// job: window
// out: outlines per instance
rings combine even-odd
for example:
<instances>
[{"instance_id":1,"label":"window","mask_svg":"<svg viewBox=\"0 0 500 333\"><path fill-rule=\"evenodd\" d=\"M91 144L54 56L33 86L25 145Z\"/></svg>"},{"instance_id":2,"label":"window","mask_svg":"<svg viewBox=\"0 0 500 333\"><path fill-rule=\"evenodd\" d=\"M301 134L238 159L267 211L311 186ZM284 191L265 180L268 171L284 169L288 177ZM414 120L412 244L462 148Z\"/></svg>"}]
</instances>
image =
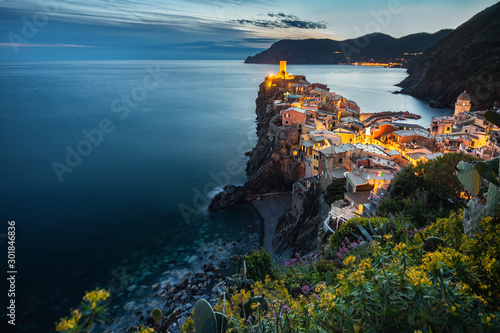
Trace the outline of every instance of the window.
<instances>
[{"instance_id":1,"label":"window","mask_svg":"<svg viewBox=\"0 0 500 333\"><path fill-rule=\"evenodd\" d=\"M341 158L339 158L338 163L342 163L343 161L343 159Z\"/></svg>"},{"instance_id":2,"label":"window","mask_svg":"<svg viewBox=\"0 0 500 333\"><path fill-rule=\"evenodd\" d=\"M450 127L448 127L447 126L446 131L450 131Z\"/></svg>"},{"instance_id":3,"label":"window","mask_svg":"<svg viewBox=\"0 0 500 333\"><path fill-rule=\"evenodd\" d=\"M314 157L315 160L319 160L319 156L315 154Z\"/></svg>"},{"instance_id":4,"label":"window","mask_svg":"<svg viewBox=\"0 0 500 333\"><path fill-rule=\"evenodd\" d=\"M290 123L287 121L289 120L285 121L285 125L286 124Z\"/></svg>"},{"instance_id":5,"label":"window","mask_svg":"<svg viewBox=\"0 0 500 333\"><path fill-rule=\"evenodd\" d=\"M320 169L316 166L314 166L314 170L318 171Z\"/></svg>"}]
</instances>

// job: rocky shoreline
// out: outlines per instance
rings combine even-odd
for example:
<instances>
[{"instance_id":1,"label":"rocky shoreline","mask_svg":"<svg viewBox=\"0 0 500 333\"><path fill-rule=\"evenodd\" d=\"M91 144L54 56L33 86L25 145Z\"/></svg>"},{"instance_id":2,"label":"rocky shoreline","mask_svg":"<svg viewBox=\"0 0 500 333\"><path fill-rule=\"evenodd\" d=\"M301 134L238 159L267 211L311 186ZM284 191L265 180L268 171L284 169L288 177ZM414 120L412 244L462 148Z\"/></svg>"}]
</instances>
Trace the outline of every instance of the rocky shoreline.
<instances>
[{"instance_id":1,"label":"rocky shoreline","mask_svg":"<svg viewBox=\"0 0 500 333\"><path fill-rule=\"evenodd\" d=\"M252 205L259 215L259 221L254 225L249 225L240 234L241 238L234 240L219 240L200 245L197 253L187 256L180 265L171 266L169 270L163 272L159 278L147 282L136 281L132 284L127 284L122 291L120 297L114 296L121 302L112 307L110 320L96 327L94 331L109 333L125 332L129 333L136 332L140 325L149 326L155 326L150 312L155 308L160 308L168 325L168 331L172 333L178 333L184 322L191 314L192 307L201 298L206 299L213 307L220 295L217 286L229 286L234 282L230 276L236 273L236 261L239 255L247 254L258 248L262 247L271 252L276 262L281 262L291 256L291 251L276 253L273 249L272 243L275 229L279 222L279 218L291 208L291 193L282 193L266 196L254 201Z\"/></svg>"},{"instance_id":2,"label":"rocky shoreline","mask_svg":"<svg viewBox=\"0 0 500 333\"><path fill-rule=\"evenodd\" d=\"M125 332L129 333L136 332L140 325L149 326L155 326L151 314L153 309L158 308L162 310L164 318L168 323L168 331L173 333L180 332L180 328L190 313L196 301L202 298L206 299L213 306L219 296L217 285L232 283L226 276L230 276L236 272L236 261L239 256L259 247L261 240L260 222L254 225L248 225L246 230L242 231L239 239L222 241L218 240L200 245L197 253L187 256L183 262L174 266L162 273L159 278L147 281L138 281L124 287L120 295L112 295L117 299L112 303L111 315L107 322L97 326L93 331L98 332L112 333Z\"/></svg>"}]
</instances>

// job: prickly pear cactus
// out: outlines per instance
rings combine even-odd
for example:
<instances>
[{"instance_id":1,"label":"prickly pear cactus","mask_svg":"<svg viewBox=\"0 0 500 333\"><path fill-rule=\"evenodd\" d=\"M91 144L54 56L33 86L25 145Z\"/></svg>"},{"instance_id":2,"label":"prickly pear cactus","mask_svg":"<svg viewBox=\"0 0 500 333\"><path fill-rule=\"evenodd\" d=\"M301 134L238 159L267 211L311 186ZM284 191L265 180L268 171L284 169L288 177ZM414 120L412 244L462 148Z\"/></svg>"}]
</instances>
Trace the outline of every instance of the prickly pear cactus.
<instances>
[{"instance_id":1,"label":"prickly pear cactus","mask_svg":"<svg viewBox=\"0 0 500 333\"><path fill-rule=\"evenodd\" d=\"M160 309L156 308L152 311L152 317L156 323L159 323L161 319L162 315L162 311Z\"/></svg>"},{"instance_id":2,"label":"prickly pear cactus","mask_svg":"<svg viewBox=\"0 0 500 333\"><path fill-rule=\"evenodd\" d=\"M486 204L484 210L482 205L476 198L472 198L464 212L464 232L470 236L477 232L479 228L479 222L484 215L500 217L500 159L496 158L488 161L472 162L470 163L462 161L457 165L457 177L470 194L475 197L479 194L481 183L481 177L489 182L488 189L486 196ZM499 120L500 116L496 112L493 118Z\"/></svg>"},{"instance_id":3,"label":"prickly pear cactus","mask_svg":"<svg viewBox=\"0 0 500 333\"><path fill-rule=\"evenodd\" d=\"M460 161L457 166L457 177L461 183L471 195L475 196L479 194L480 186L480 178L479 174L476 170L476 163L474 162L471 163L463 161Z\"/></svg>"},{"instance_id":4,"label":"prickly pear cactus","mask_svg":"<svg viewBox=\"0 0 500 333\"><path fill-rule=\"evenodd\" d=\"M216 331L217 333L221 332L225 332L229 323L227 316L219 312L214 312L216 320Z\"/></svg>"},{"instance_id":5,"label":"prickly pear cactus","mask_svg":"<svg viewBox=\"0 0 500 333\"><path fill-rule=\"evenodd\" d=\"M500 195L499 190L500 192L500 187L490 183L489 188L487 193L486 206L486 211L487 215L491 216L495 216L499 217L500 215Z\"/></svg>"},{"instance_id":6,"label":"prickly pear cactus","mask_svg":"<svg viewBox=\"0 0 500 333\"><path fill-rule=\"evenodd\" d=\"M204 299L199 299L196 303L193 312L193 318L195 330L198 333L216 333L216 317L212 308L208 302Z\"/></svg>"},{"instance_id":7,"label":"prickly pear cactus","mask_svg":"<svg viewBox=\"0 0 500 333\"><path fill-rule=\"evenodd\" d=\"M424 251L431 252L435 251L438 247L440 245L444 245L444 240L438 237L431 236L431 237L426 238L421 245Z\"/></svg>"},{"instance_id":8,"label":"prickly pear cactus","mask_svg":"<svg viewBox=\"0 0 500 333\"><path fill-rule=\"evenodd\" d=\"M325 275L326 285L329 286L333 283L333 275L329 270Z\"/></svg>"},{"instance_id":9,"label":"prickly pear cactus","mask_svg":"<svg viewBox=\"0 0 500 333\"><path fill-rule=\"evenodd\" d=\"M244 317L244 316L248 318L253 317L254 311L258 309L260 311L267 312L269 308L267 300L264 297L260 296L256 296L249 299L243 304L243 308L241 310L241 316ZM252 304L257 304L255 303L259 303L258 307L254 309L252 308Z\"/></svg>"},{"instance_id":10,"label":"prickly pear cactus","mask_svg":"<svg viewBox=\"0 0 500 333\"><path fill-rule=\"evenodd\" d=\"M485 216L486 209L484 205L478 201L477 197L473 197L469 202L466 209L464 211L463 221L464 223L464 233L471 237L478 232L480 220Z\"/></svg>"}]
</instances>

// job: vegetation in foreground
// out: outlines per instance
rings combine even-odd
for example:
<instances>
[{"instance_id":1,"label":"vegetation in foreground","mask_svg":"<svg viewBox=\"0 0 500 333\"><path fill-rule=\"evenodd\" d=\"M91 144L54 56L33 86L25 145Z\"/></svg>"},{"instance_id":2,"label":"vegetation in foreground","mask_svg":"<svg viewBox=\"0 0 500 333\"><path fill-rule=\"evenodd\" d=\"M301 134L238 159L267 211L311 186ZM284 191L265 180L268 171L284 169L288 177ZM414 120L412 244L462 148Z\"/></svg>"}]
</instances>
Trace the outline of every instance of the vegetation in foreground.
<instances>
[{"instance_id":1,"label":"vegetation in foreground","mask_svg":"<svg viewBox=\"0 0 500 333\"><path fill-rule=\"evenodd\" d=\"M401 172L401 179L427 191L426 198L433 198L427 209L415 210L408 209L412 194L407 194L399 204L396 195L389 198L394 214L387 217L357 218L349 220L332 236L319 252L308 256L297 254L283 265L274 264L268 252L261 250L239 259L233 285L224 288L214 308L204 300L198 301L182 328L183 332L391 332L497 332L500 327L500 285L496 282L500 272L500 221L497 217L500 210L500 161L480 162L469 159L458 164L457 173L448 169L460 156L445 156L429 166L408 167ZM84 332L91 328L102 302L107 298L104 291L96 290L91 298L88 293L80 310L73 310L71 318L63 318L56 326L59 332ZM156 310L151 314L156 323L155 327L140 327L138 332L165 332L161 312ZM445 202L464 202L466 188L473 198L459 210ZM442 191L448 192L449 201ZM433 217L437 217L430 223L426 222ZM432 190L431 182L438 191ZM429 173L436 178L427 178Z\"/></svg>"},{"instance_id":2,"label":"vegetation in foreground","mask_svg":"<svg viewBox=\"0 0 500 333\"><path fill-rule=\"evenodd\" d=\"M338 248L338 252L328 251L326 259L314 261L299 257L283 266L276 279L267 278L256 282L249 288L242 288L219 299L214 311L224 315L226 324L223 330L229 332L339 332L350 331L365 332L369 331L400 332L496 332L500 326L500 288L496 280L499 273L500 247L500 224L488 217L481 219L479 233L470 238L463 231L462 214L453 212L448 218L441 218L421 231L410 229L398 235L391 230L384 234L363 229L369 236L352 243L348 238L336 245L331 239L328 245L329 249ZM195 310L193 319L189 319L183 327L183 332L193 332L200 317ZM377 219L366 219L367 224L377 225ZM251 301L259 296L263 302ZM200 332L217 332L204 330Z\"/></svg>"}]
</instances>

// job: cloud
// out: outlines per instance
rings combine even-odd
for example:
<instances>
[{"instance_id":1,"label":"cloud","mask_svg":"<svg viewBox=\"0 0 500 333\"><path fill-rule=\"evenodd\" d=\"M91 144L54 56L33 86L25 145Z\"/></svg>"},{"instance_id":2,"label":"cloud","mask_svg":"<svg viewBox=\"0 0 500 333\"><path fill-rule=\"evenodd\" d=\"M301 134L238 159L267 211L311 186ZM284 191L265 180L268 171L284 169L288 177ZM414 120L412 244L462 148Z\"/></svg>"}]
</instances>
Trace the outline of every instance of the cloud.
<instances>
[{"instance_id":1,"label":"cloud","mask_svg":"<svg viewBox=\"0 0 500 333\"><path fill-rule=\"evenodd\" d=\"M313 29L327 29L327 23L322 21L317 22L301 20L300 18L294 15L287 14L281 13L273 14L275 13L270 13L265 16L271 17L272 19L251 20L243 19L234 20L231 22L236 22L243 25L251 25L259 27L270 28L284 28Z\"/></svg>"}]
</instances>

